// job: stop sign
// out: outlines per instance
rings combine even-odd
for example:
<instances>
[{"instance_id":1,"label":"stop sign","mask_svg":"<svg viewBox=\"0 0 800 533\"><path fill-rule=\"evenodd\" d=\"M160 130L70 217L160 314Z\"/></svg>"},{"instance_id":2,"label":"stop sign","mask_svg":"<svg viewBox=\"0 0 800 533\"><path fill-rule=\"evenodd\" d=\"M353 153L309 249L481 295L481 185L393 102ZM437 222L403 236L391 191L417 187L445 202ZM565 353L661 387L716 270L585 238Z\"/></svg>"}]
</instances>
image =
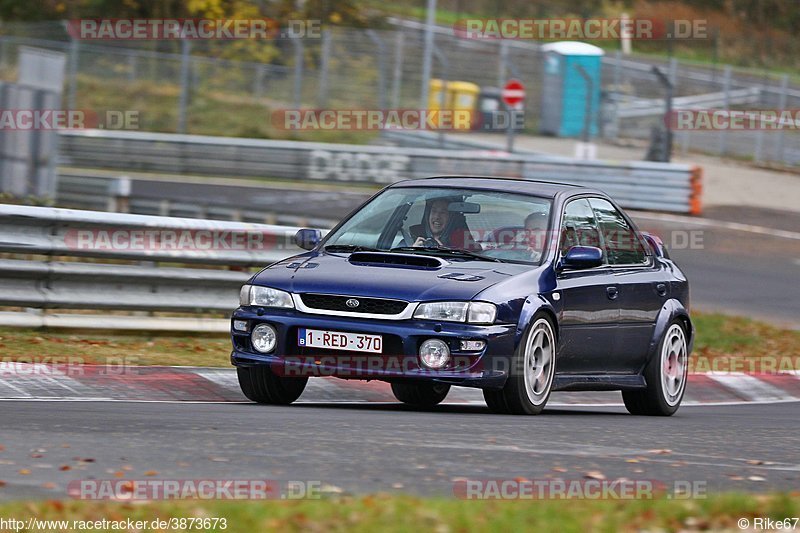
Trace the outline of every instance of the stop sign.
<instances>
[{"instance_id":1,"label":"stop sign","mask_svg":"<svg viewBox=\"0 0 800 533\"><path fill-rule=\"evenodd\" d=\"M513 79L508 81L502 91L501 95L503 102L510 106L513 106L525 100L525 92L524 85L519 80Z\"/></svg>"}]
</instances>

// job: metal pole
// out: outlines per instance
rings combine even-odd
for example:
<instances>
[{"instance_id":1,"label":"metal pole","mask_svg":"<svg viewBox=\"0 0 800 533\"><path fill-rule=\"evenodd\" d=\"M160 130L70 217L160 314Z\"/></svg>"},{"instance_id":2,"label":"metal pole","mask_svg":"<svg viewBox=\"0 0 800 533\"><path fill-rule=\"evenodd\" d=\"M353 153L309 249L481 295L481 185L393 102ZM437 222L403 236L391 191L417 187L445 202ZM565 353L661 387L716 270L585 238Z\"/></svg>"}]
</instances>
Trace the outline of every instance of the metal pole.
<instances>
[{"instance_id":1,"label":"metal pole","mask_svg":"<svg viewBox=\"0 0 800 533\"><path fill-rule=\"evenodd\" d=\"M582 65L576 65L576 68L586 83L586 89L587 93L586 96L585 109L584 126L582 134L582 142L589 143L590 139L591 118L593 94L593 81L591 77Z\"/></svg>"},{"instance_id":2,"label":"metal pole","mask_svg":"<svg viewBox=\"0 0 800 533\"><path fill-rule=\"evenodd\" d=\"M318 107L323 108L327 105L328 91L328 80L329 64L331 41L331 33L329 29L325 29L322 31L321 50L321 60L319 82L317 100Z\"/></svg>"},{"instance_id":3,"label":"metal pole","mask_svg":"<svg viewBox=\"0 0 800 533\"><path fill-rule=\"evenodd\" d=\"M188 39L182 39L181 44L181 52L182 50L180 73L180 88L179 103L177 133L186 133L188 99L189 89L189 68L191 41Z\"/></svg>"},{"instance_id":4,"label":"metal pole","mask_svg":"<svg viewBox=\"0 0 800 533\"><path fill-rule=\"evenodd\" d=\"M400 92L402 85L402 80L404 56L404 33L401 31L397 31L396 34L394 65L393 81L392 98L392 107L396 109L399 107Z\"/></svg>"},{"instance_id":5,"label":"metal pole","mask_svg":"<svg viewBox=\"0 0 800 533\"><path fill-rule=\"evenodd\" d=\"M504 39L499 42L499 59L498 64L497 83L497 87L501 89L504 85L506 80L506 67L508 52L508 41Z\"/></svg>"},{"instance_id":6,"label":"metal pole","mask_svg":"<svg viewBox=\"0 0 800 533\"><path fill-rule=\"evenodd\" d=\"M514 143L514 129L516 116L516 112L515 107L504 103L508 114L508 125L506 133L507 139L507 152L513 153Z\"/></svg>"},{"instance_id":7,"label":"metal pole","mask_svg":"<svg viewBox=\"0 0 800 533\"><path fill-rule=\"evenodd\" d=\"M369 39L376 45L378 61L378 104L380 109L386 109L386 80L385 57L385 42L372 30L367 30L366 33Z\"/></svg>"},{"instance_id":8,"label":"metal pole","mask_svg":"<svg viewBox=\"0 0 800 533\"><path fill-rule=\"evenodd\" d=\"M673 97L673 86L668 76L663 73L658 67L654 66L651 69L665 88L665 119L664 121L666 129L665 150L665 162L669 162L671 158L673 142L672 121Z\"/></svg>"},{"instance_id":9,"label":"metal pole","mask_svg":"<svg viewBox=\"0 0 800 533\"><path fill-rule=\"evenodd\" d=\"M435 22L436 0L427 0L427 7L426 22L424 38L424 48L423 55L421 96L420 109L428 109L429 88L434 50L434 35L433 30Z\"/></svg>"},{"instance_id":10,"label":"metal pole","mask_svg":"<svg viewBox=\"0 0 800 533\"><path fill-rule=\"evenodd\" d=\"M730 107L730 94L731 72L731 65L725 65L723 76L723 91L724 95L723 100L723 109L727 111ZM719 155L725 155L727 152L727 130L723 128L720 132L719 143Z\"/></svg>"},{"instance_id":11,"label":"metal pole","mask_svg":"<svg viewBox=\"0 0 800 533\"><path fill-rule=\"evenodd\" d=\"M80 50L79 43L80 43L79 39L72 37L70 44L69 64L68 67L69 85L67 103L68 109L76 109L77 78L77 74Z\"/></svg>"},{"instance_id":12,"label":"metal pole","mask_svg":"<svg viewBox=\"0 0 800 533\"><path fill-rule=\"evenodd\" d=\"M442 84L439 96L439 107L440 111L445 110L446 99L446 95L448 87L449 69L448 61L442 52L436 47L434 47L433 52L436 58L442 66L442 73L441 80ZM438 135L439 147L444 148L445 141L444 130L440 126ZM426 106L421 109L426 109Z\"/></svg>"},{"instance_id":13,"label":"metal pole","mask_svg":"<svg viewBox=\"0 0 800 533\"><path fill-rule=\"evenodd\" d=\"M786 107L788 87L789 85L789 75L785 74L782 78L780 88L778 107L780 111L784 110ZM784 131L784 127L779 127L777 134L778 136L776 146L776 160L780 162L784 162L784 145L785 147Z\"/></svg>"},{"instance_id":14,"label":"metal pole","mask_svg":"<svg viewBox=\"0 0 800 533\"><path fill-rule=\"evenodd\" d=\"M302 104L302 94L304 58L303 42L301 38L291 38L295 48L294 83L294 108L299 109Z\"/></svg>"}]
</instances>

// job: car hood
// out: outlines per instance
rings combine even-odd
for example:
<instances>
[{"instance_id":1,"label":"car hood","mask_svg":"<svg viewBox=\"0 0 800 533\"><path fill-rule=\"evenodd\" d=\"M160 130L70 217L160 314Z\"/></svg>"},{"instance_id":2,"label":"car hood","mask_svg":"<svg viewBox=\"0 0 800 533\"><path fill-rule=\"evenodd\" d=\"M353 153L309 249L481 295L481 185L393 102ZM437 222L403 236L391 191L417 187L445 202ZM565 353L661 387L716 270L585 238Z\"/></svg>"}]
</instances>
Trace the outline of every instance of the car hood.
<instances>
[{"instance_id":1,"label":"car hood","mask_svg":"<svg viewBox=\"0 0 800 533\"><path fill-rule=\"evenodd\" d=\"M353 257L364 257L363 261L351 259L351 254L344 254L323 252L304 254L278 262L261 271L250 282L255 284L272 287L296 293L315 293L387 298L409 301L469 300L487 288L535 268L530 265L469 260L435 258L418 254L378 254L384 258L403 260L403 258L428 259L431 265L423 267L370 261L368 257L352 253Z\"/></svg>"}]
</instances>

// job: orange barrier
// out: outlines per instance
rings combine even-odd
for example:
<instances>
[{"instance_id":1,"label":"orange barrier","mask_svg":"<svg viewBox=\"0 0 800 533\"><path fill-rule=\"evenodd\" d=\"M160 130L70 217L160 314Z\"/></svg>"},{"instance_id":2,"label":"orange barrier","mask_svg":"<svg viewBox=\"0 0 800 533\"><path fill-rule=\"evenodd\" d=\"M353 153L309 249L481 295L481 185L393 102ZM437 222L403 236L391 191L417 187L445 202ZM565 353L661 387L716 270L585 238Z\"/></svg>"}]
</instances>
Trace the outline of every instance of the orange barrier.
<instances>
[{"instance_id":1,"label":"orange barrier","mask_svg":"<svg viewBox=\"0 0 800 533\"><path fill-rule=\"evenodd\" d=\"M702 215L702 167L698 166L694 166L691 171L690 182L689 213L693 215Z\"/></svg>"}]
</instances>

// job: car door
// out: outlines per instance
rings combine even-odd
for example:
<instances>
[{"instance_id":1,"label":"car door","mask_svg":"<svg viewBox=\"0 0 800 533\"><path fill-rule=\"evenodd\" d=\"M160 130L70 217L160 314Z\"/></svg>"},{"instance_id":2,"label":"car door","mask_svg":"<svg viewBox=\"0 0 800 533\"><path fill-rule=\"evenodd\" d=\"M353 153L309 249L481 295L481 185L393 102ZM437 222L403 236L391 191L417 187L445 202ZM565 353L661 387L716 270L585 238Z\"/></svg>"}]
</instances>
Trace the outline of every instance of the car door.
<instances>
[{"instance_id":1,"label":"car door","mask_svg":"<svg viewBox=\"0 0 800 533\"><path fill-rule=\"evenodd\" d=\"M640 371L645 362L658 314L667 296L669 285L666 281L666 274L660 269L632 223L608 200L594 197L589 200L595 214L605 255L618 290L617 300L620 311L614 357L610 370L634 373Z\"/></svg>"},{"instance_id":2,"label":"car door","mask_svg":"<svg viewBox=\"0 0 800 533\"><path fill-rule=\"evenodd\" d=\"M588 374L607 371L608 362L615 350L616 330L619 314L616 298L615 279L609 266L605 264L595 268L576 270L560 268L557 277L557 289L561 302L558 373ZM563 257L573 245L599 246L599 233L594 213L587 199L581 198L569 201L564 208L560 230L559 257Z\"/></svg>"}]
</instances>

